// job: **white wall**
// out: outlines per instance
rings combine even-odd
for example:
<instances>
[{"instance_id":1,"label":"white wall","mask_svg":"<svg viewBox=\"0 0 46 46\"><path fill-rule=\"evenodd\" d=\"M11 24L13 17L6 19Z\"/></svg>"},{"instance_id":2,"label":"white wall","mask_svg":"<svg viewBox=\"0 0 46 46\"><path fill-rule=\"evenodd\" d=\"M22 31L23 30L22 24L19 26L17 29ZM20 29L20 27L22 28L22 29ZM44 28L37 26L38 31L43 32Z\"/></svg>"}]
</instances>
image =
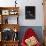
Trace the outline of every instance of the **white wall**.
<instances>
[{"instance_id":1,"label":"white wall","mask_svg":"<svg viewBox=\"0 0 46 46\"><path fill-rule=\"evenodd\" d=\"M42 2L44 1L40 0L17 0L18 5L16 5L20 7L19 12L20 17L19 18L19 24L22 26L43 26L43 9ZM36 16L36 19L33 20L29 19L31 20L26 20L25 17L25 6L35 6L36 10L35 12ZM0 0L0 6L4 7L4 6L8 7L6 6L14 6L15 5L14 1L16 0Z\"/></svg>"}]
</instances>

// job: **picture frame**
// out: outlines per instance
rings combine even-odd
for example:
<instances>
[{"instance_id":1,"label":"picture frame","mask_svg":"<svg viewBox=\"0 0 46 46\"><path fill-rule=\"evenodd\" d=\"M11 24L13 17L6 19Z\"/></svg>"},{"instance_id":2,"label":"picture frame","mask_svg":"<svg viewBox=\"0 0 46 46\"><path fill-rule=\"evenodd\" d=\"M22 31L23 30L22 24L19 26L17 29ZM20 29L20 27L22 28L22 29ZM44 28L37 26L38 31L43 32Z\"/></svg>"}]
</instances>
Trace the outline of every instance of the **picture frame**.
<instances>
[{"instance_id":1,"label":"picture frame","mask_svg":"<svg viewBox=\"0 0 46 46\"><path fill-rule=\"evenodd\" d=\"M9 15L9 10L2 10L2 15Z\"/></svg>"},{"instance_id":2,"label":"picture frame","mask_svg":"<svg viewBox=\"0 0 46 46\"><path fill-rule=\"evenodd\" d=\"M9 13L11 15L17 15L18 12L15 10L10 10Z\"/></svg>"},{"instance_id":3,"label":"picture frame","mask_svg":"<svg viewBox=\"0 0 46 46\"><path fill-rule=\"evenodd\" d=\"M35 19L35 6L25 6L25 19Z\"/></svg>"}]
</instances>

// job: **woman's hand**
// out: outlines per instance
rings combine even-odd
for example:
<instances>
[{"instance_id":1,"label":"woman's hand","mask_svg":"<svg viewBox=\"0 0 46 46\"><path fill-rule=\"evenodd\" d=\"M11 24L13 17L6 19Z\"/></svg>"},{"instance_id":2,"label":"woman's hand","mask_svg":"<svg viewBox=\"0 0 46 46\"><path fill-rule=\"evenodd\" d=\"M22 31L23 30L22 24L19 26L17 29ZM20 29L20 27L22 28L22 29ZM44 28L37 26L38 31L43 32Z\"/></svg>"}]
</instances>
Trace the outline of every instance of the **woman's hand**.
<instances>
[{"instance_id":1,"label":"woman's hand","mask_svg":"<svg viewBox=\"0 0 46 46\"><path fill-rule=\"evenodd\" d=\"M34 46L38 43L37 39L33 36L25 40L25 42L27 45L28 46Z\"/></svg>"}]
</instances>

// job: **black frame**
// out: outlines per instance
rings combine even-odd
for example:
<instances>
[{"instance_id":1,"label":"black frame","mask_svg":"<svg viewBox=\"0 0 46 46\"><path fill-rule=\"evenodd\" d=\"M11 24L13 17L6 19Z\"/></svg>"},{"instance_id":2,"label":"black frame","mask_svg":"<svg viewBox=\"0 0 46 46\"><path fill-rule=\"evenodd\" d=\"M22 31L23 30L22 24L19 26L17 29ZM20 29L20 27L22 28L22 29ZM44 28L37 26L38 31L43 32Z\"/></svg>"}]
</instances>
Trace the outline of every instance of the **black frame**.
<instances>
[{"instance_id":1,"label":"black frame","mask_svg":"<svg viewBox=\"0 0 46 46\"><path fill-rule=\"evenodd\" d=\"M25 6L25 19L35 19L35 6Z\"/></svg>"}]
</instances>

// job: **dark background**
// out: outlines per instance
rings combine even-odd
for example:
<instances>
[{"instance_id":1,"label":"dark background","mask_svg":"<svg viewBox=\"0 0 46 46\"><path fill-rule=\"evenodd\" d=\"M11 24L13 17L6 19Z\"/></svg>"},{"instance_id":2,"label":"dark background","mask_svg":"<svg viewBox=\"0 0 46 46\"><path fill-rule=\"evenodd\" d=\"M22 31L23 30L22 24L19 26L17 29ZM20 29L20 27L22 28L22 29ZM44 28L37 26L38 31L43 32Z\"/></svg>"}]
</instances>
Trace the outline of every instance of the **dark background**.
<instances>
[{"instance_id":1,"label":"dark background","mask_svg":"<svg viewBox=\"0 0 46 46\"><path fill-rule=\"evenodd\" d=\"M25 18L28 19L35 19L35 6L25 6Z\"/></svg>"}]
</instances>

